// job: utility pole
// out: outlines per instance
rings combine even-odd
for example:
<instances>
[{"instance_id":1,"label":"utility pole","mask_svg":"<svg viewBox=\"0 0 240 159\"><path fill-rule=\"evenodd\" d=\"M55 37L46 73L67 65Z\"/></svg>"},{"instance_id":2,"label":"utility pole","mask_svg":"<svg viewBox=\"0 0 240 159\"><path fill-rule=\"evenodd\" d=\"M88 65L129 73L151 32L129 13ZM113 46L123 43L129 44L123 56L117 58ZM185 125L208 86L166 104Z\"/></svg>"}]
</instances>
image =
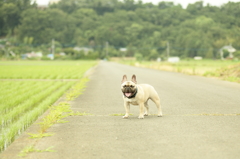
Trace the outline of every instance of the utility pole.
<instances>
[{"instance_id":1,"label":"utility pole","mask_svg":"<svg viewBox=\"0 0 240 159\"><path fill-rule=\"evenodd\" d=\"M10 48L10 44L11 46L10 42L7 41L5 46L7 47L4 48L6 55L7 59L9 56Z\"/></svg>"},{"instance_id":2,"label":"utility pole","mask_svg":"<svg viewBox=\"0 0 240 159\"><path fill-rule=\"evenodd\" d=\"M106 59L108 56L108 41L106 41Z\"/></svg>"},{"instance_id":3,"label":"utility pole","mask_svg":"<svg viewBox=\"0 0 240 159\"><path fill-rule=\"evenodd\" d=\"M54 60L54 56L55 46L55 42L53 38L52 41L52 46L51 44L52 56L53 56L52 60Z\"/></svg>"},{"instance_id":4,"label":"utility pole","mask_svg":"<svg viewBox=\"0 0 240 159\"><path fill-rule=\"evenodd\" d=\"M168 40L167 42L167 60L169 58L170 54L170 46Z\"/></svg>"}]
</instances>

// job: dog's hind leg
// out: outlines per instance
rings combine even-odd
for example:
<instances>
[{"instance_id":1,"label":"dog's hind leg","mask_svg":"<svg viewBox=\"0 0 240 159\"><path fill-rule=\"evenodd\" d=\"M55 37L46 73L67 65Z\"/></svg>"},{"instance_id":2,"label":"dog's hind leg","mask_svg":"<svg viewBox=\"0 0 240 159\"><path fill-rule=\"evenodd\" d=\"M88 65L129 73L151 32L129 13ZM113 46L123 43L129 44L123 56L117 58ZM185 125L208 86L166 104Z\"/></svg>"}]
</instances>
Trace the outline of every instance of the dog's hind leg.
<instances>
[{"instance_id":1,"label":"dog's hind leg","mask_svg":"<svg viewBox=\"0 0 240 159\"><path fill-rule=\"evenodd\" d=\"M138 118L140 119L144 119L144 103L140 103L139 105L140 113Z\"/></svg>"},{"instance_id":2,"label":"dog's hind leg","mask_svg":"<svg viewBox=\"0 0 240 159\"><path fill-rule=\"evenodd\" d=\"M149 107L147 102L148 102L147 100L144 104L145 108L145 111L144 116L148 116L149 112Z\"/></svg>"},{"instance_id":3,"label":"dog's hind leg","mask_svg":"<svg viewBox=\"0 0 240 159\"><path fill-rule=\"evenodd\" d=\"M153 99L151 100L156 104L158 111L158 115L157 113L158 117L162 117L162 112L161 108L160 99L158 98Z\"/></svg>"}]
</instances>

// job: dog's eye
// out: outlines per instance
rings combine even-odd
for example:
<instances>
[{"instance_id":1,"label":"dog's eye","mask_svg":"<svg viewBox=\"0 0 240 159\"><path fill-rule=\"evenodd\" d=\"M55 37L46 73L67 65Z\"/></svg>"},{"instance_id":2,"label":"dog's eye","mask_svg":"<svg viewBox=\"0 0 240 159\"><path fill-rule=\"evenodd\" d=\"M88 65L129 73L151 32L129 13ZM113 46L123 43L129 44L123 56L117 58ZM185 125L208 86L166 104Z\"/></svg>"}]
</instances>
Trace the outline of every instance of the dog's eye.
<instances>
[{"instance_id":1,"label":"dog's eye","mask_svg":"<svg viewBox=\"0 0 240 159\"><path fill-rule=\"evenodd\" d=\"M135 86L132 85L129 87L133 88Z\"/></svg>"}]
</instances>

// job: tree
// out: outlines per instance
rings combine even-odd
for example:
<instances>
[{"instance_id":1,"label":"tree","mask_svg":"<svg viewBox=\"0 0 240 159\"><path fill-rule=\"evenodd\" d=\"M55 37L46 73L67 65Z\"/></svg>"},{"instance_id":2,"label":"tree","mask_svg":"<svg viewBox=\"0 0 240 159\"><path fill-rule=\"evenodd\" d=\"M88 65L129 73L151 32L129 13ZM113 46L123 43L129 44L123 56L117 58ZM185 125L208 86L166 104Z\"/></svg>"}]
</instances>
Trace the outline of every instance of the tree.
<instances>
[{"instance_id":1,"label":"tree","mask_svg":"<svg viewBox=\"0 0 240 159\"><path fill-rule=\"evenodd\" d=\"M3 35L5 35L9 33L12 34L14 34L14 30L20 23L20 16L22 12L29 8L34 8L36 7L36 3L32 3L31 0L2 0L0 3L0 31L0 36Z\"/></svg>"},{"instance_id":2,"label":"tree","mask_svg":"<svg viewBox=\"0 0 240 159\"><path fill-rule=\"evenodd\" d=\"M126 0L121 1L115 0L62 0L58 3L50 5L50 7L42 10L37 8L31 3L31 0L0 0L0 36L4 38L11 37L15 33L16 37L7 39L15 39L12 43L18 42L26 45L26 41L30 40L32 45L34 45L33 49L46 44L46 47L53 38L61 43L62 47L70 47L79 46L90 47L98 51L99 56L103 56L106 42L113 48L109 56L118 56L118 48L128 48L126 56L140 55L144 58L155 57L156 54L161 56L165 53L167 40L169 42L172 56L188 57L201 56L205 58L216 58L219 49L223 46L231 44L238 50L240 50L240 13L239 8L240 2L230 2L220 7L208 5L204 6L202 0L188 5L187 9L183 9L181 5L177 5L172 2L161 2L157 5L150 3L143 3L142 1Z\"/></svg>"}]
</instances>

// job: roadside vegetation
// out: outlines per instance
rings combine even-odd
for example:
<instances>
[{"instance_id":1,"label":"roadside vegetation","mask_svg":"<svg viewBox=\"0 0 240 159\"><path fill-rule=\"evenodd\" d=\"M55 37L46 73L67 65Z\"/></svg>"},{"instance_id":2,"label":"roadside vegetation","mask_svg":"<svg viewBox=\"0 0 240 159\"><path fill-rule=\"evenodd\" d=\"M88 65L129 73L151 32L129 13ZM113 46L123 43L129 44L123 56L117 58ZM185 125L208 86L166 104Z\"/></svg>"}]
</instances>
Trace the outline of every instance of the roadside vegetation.
<instances>
[{"instance_id":1,"label":"roadside vegetation","mask_svg":"<svg viewBox=\"0 0 240 159\"><path fill-rule=\"evenodd\" d=\"M92 114L84 112L77 112L79 111L74 112L71 108L69 102L73 100L81 94L84 90L85 86L88 81L88 78L82 78L78 83L72 86L70 90L65 93L59 101L52 106L50 108L46 115L42 118L40 123L38 123L39 125L38 133L36 134L28 133L31 139L39 140L44 137L54 136L53 135L55 134L46 132L48 128L57 123L64 123L69 122L64 119L65 118L71 116L85 116L92 115ZM36 152L54 152L53 147L51 146L43 150L37 149L36 150L35 145L36 141L34 143L30 145L25 147L19 154L18 156L24 157L25 156L29 153Z\"/></svg>"},{"instance_id":2,"label":"roadside vegetation","mask_svg":"<svg viewBox=\"0 0 240 159\"><path fill-rule=\"evenodd\" d=\"M9 61L7 62L0 62L0 101L1 99L0 108L0 151L4 150L12 141L14 141L15 137L20 134L29 126L55 102L68 90L82 79L85 72L90 68L94 66L98 62L94 61L84 61L48 62L15 62ZM70 96L74 96L74 94ZM58 80L63 79L65 80Z\"/></svg>"},{"instance_id":3,"label":"roadside vegetation","mask_svg":"<svg viewBox=\"0 0 240 159\"><path fill-rule=\"evenodd\" d=\"M117 60L117 62L133 66L140 67L155 69L167 71L177 72L191 75L195 75L209 77L214 77L233 82L239 82L240 84L240 61L224 60L225 61L219 60L198 60L200 61L192 60L183 60L179 62L174 63L166 62L146 61L126 60Z\"/></svg>"}]
</instances>

